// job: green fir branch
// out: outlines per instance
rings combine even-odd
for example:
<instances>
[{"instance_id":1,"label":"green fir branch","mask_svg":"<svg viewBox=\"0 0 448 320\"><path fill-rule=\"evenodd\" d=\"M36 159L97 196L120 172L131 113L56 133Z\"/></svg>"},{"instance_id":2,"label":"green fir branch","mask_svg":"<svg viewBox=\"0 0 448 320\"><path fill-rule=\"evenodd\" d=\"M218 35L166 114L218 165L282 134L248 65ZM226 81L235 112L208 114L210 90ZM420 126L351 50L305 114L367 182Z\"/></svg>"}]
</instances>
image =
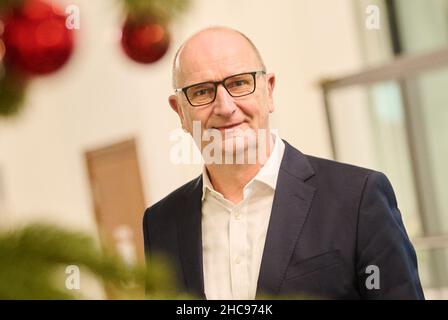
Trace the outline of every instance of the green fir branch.
<instances>
[{"instance_id":1,"label":"green fir branch","mask_svg":"<svg viewBox=\"0 0 448 320\"><path fill-rule=\"evenodd\" d=\"M156 299L167 299L190 298L178 293L168 264L161 259L155 260L148 263L148 269L144 265L128 266L119 257L107 250L99 248L91 238L81 233L67 231L57 227L47 225L35 224L19 229L0 233L0 299L73 299L80 298L65 287L65 279L60 273L69 265L77 265L82 271L86 270L105 284L106 288L113 288L114 295L121 299L128 299L138 297L137 293L147 291L147 298Z\"/></svg>"}]
</instances>

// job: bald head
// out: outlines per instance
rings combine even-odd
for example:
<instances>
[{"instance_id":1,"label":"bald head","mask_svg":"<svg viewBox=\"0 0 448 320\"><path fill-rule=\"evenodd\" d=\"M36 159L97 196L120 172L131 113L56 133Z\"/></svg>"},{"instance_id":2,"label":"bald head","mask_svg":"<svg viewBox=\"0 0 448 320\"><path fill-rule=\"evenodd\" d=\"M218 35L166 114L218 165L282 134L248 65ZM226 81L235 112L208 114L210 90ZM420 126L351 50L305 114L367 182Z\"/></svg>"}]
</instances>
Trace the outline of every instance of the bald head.
<instances>
[{"instance_id":1,"label":"bald head","mask_svg":"<svg viewBox=\"0 0 448 320\"><path fill-rule=\"evenodd\" d=\"M198 32L185 41L179 48L176 53L174 58L172 70L172 83L174 88L181 86L185 75L190 73L199 72L202 66L209 67L213 64L217 65L225 59L234 59L236 60L240 58L242 63L247 63L250 65L256 65L261 71L266 69L262 58L257 48L249 38L239 31L225 27L209 27Z\"/></svg>"}]
</instances>

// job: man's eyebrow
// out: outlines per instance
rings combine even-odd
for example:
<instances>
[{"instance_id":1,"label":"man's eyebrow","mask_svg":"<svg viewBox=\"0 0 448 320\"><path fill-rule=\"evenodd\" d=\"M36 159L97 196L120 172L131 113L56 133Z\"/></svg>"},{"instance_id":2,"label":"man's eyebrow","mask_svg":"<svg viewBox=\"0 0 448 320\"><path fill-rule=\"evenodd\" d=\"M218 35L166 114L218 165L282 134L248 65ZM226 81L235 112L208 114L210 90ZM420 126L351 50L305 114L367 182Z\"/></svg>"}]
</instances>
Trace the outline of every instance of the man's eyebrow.
<instances>
[{"instance_id":1,"label":"man's eyebrow","mask_svg":"<svg viewBox=\"0 0 448 320\"><path fill-rule=\"evenodd\" d=\"M208 82L212 82L221 81L227 78L237 75L248 73L260 70L263 70L264 72L264 68L260 66L261 67L248 68L250 69L245 70L237 71L215 80L213 79L207 79L194 82L191 82L191 84L188 84L181 86L182 88L197 84L205 83Z\"/></svg>"},{"instance_id":2,"label":"man's eyebrow","mask_svg":"<svg viewBox=\"0 0 448 320\"><path fill-rule=\"evenodd\" d=\"M215 82L215 80L206 79L204 80L200 80L190 81L186 80L183 85L178 85L177 89L178 88L183 88L198 84L209 82Z\"/></svg>"}]
</instances>

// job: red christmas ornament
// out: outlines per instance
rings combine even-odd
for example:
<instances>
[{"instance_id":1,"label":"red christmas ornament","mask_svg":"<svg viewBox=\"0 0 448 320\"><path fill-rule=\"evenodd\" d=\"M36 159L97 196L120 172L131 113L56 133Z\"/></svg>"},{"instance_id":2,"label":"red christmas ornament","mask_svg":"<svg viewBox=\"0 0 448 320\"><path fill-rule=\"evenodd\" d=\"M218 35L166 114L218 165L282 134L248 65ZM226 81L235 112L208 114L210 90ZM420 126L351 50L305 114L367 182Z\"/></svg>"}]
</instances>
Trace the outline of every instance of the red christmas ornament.
<instances>
[{"instance_id":1,"label":"red christmas ornament","mask_svg":"<svg viewBox=\"0 0 448 320\"><path fill-rule=\"evenodd\" d=\"M3 40L1 38L0 40L0 66L1 66L3 59L4 56L6 51Z\"/></svg>"},{"instance_id":2,"label":"red christmas ornament","mask_svg":"<svg viewBox=\"0 0 448 320\"><path fill-rule=\"evenodd\" d=\"M14 10L12 14L5 19L3 39L6 49L5 62L26 74L39 75L51 73L59 69L67 62L71 55L73 50L73 31L66 28L66 17L60 10L41 0L26 0L21 8Z\"/></svg>"},{"instance_id":3,"label":"red christmas ornament","mask_svg":"<svg viewBox=\"0 0 448 320\"><path fill-rule=\"evenodd\" d=\"M145 64L153 63L161 58L165 54L168 49L170 41L170 38L166 28L152 19L138 19L128 16L122 29L121 44L126 54L134 61Z\"/></svg>"}]
</instances>

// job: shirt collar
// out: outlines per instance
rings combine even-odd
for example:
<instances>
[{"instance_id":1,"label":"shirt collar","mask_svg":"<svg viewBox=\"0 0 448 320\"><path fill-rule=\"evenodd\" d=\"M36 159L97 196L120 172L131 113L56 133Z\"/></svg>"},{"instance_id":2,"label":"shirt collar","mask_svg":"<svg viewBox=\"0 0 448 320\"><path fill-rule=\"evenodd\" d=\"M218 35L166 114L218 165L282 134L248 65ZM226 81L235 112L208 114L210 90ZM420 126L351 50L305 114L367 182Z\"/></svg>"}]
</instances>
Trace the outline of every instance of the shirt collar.
<instances>
[{"instance_id":1,"label":"shirt collar","mask_svg":"<svg viewBox=\"0 0 448 320\"><path fill-rule=\"evenodd\" d=\"M285 148L285 144L278 135L277 130L271 130L271 135L274 142L274 146L270 155L268 159L264 165L253 179L247 184L245 188L251 184L255 181L261 182L267 185L274 190L276 189L277 180L279 171ZM202 202L206 194L207 189L211 192L216 193L210 180L208 174L207 170L205 165L203 166L202 179L203 183L202 192Z\"/></svg>"}]
</instances>

